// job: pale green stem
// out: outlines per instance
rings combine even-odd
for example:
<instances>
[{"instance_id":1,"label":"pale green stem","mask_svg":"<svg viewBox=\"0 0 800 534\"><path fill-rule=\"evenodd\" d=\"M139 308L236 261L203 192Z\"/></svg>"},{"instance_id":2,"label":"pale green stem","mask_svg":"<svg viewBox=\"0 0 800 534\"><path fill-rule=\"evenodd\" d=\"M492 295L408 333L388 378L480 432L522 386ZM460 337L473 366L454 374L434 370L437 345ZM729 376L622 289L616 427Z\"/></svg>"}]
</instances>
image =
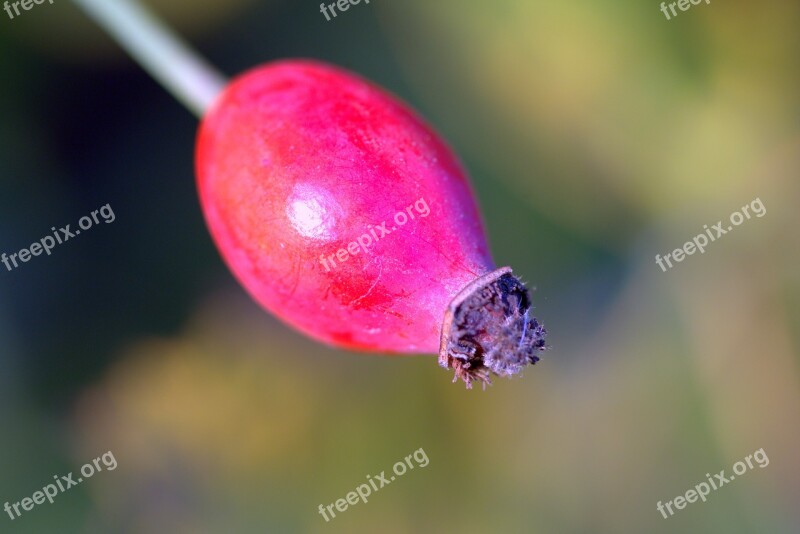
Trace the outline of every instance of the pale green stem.
<instances>
[{"instance_id":1,"label":"pale green stem","mask_svg":"<svg viewBox=\"0 0 800 534\"><path fill-rule=\"evenodd\" d=\"M226 78L193 51L190 47L163 24L145 7L135 0L72 0L78 5L116 40L139 64L177 99L199 117L203 115L227 83Z\"/></svg>"}]
</instances>

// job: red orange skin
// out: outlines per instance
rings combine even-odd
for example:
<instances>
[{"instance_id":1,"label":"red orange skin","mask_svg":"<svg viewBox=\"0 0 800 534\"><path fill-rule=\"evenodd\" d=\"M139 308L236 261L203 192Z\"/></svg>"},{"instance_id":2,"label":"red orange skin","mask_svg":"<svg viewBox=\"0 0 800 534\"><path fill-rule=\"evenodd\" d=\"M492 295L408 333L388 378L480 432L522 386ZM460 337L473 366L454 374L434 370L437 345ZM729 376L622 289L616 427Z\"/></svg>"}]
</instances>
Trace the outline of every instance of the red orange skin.
<instances>
[{"instance_id":1,"label":"red orange skin","mask_svg":"<svg viewBox=\"0 0 800 534\"><path fill-rule=\"evenodd\" d=\"M401 353L437 353L444 312L454 295L475 278L494 269L479 214L464 171L451 150L408 106L378 87L347 71L317 62L292 60L266 64L245 73L229 84L202 121L197 141L196 164L199 194L207 225L226 264L255 300L279 318L313 338L332 345L359 350ZM319 256L330 257L385 221L394 231L343 261L324 267ZM412 208L415 218L399 228L392 217L423 198L431 213L423 218Z\"/></svg>"}]
</instances>

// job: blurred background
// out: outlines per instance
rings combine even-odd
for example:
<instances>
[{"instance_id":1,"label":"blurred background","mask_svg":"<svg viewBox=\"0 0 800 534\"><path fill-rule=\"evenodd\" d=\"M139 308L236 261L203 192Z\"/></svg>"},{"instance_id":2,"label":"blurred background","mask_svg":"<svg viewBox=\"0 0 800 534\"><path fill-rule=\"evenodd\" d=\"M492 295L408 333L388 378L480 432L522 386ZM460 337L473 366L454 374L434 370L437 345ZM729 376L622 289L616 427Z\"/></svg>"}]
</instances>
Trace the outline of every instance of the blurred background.
<instances>
[{"instance_id":1,"label":"blurred background","mask_svg":"<svg viewBox=\"0 0 800 534\"><path fill-rule=\"evenodd\" d=\"M101 473L14 520L0 513L0 533L437 532L799 532L800 496L800 186L800 3L788 0L704 2L668 21L656 2L596 0L375 0L357 5L328 23L315 1L151 1L154 10L229 76L278 57L311 57L333 62L370 78L410 102L449 140L469 168L498 265L510 265L535 289L535 313L548 329L550 350L523 377L468 392L430 358L357 355L321 346L288 329L253 303L223 266L203 222L194 185L193 150L197 121L67 0L38 5L12 20L0 11L0 252L12 253L109 202L117 217L10 272L0 266L0 503L17 501L110 450L119 468ZM421 447L431 460L327 523L316 510ZM653 261L758 197L768 210L664 273ZM665 520L656 508L762 447L770 461Z\"/></svg>"}]
</instances>

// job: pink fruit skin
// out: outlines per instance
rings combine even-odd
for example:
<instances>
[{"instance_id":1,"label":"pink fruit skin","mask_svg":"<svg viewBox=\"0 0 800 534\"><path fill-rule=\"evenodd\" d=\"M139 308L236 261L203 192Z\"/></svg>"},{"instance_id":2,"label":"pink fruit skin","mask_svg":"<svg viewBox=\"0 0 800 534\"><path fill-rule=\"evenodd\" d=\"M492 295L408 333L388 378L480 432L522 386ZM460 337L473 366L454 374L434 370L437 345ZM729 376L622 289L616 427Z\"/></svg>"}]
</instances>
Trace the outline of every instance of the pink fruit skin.
<instances>
[{"instance_id":1,"label":"pink fruit skin","mask_svg":"<svg viewBox=\"0 0 800 534\"><path fill-rule=\"evenodd\" d=\"M437 353L444 312L451 299L469 282L493 269L479 213L462 165L441 138L406 105L380 88L347 71L318 62L291 60L266 64L245 73L230 83L203 119L197 140L196 165L200 200L210 232L230 270L258 303L292 326L321 342L352 349L396 353ZM422 198L431 212L424 218L412 207L415 218L398 227L393 217ZM366 250L334 256L373 229L378 237ZM335 264L326 268L319 258L333 255ZM382 237L378 228L384 220L391 233Z\"/></svg>"}]
</instances>

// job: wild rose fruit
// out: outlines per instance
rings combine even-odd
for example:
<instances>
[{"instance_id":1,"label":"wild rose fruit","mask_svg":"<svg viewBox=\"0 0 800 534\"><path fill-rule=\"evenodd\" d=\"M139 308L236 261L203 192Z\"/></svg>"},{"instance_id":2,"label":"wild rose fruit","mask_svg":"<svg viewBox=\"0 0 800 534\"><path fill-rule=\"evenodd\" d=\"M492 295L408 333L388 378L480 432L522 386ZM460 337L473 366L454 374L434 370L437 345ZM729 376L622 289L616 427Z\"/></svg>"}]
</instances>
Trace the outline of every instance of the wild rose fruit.
<instances>
[{"instance_id":1,"label":"wild rose fruit","mask_svg":"<svg viewBox=\"0 0 800 534\"><path fill-rule=\"evenodd\" d=\"M545 329L528 313L531 303L528 291L508 268L496 269L490 256L478 210L464 171L450 149L410 108L381 89L342 69L311 61L282 61L255 68L231 82L204 117L198 136L196 159L199 193L206 221L222 256L238 280L262 306L307 335L331 345L366 351L401 353L439 353L439 363L470 385L475 379L487 383L492 373L506 377L535 362L544 346Z\"/></svg>"}]
</instances>

